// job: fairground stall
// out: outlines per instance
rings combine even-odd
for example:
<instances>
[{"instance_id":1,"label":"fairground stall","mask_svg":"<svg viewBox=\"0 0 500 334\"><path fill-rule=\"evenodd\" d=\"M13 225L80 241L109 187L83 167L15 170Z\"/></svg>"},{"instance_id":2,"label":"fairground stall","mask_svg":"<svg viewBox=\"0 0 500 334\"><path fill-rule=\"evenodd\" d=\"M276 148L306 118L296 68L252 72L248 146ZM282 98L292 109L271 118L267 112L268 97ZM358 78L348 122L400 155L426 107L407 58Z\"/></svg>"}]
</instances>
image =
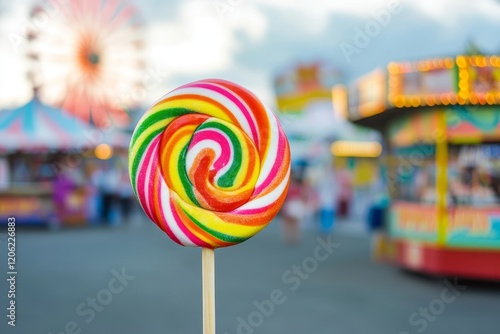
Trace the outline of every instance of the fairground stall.
<instances>
[{"instance_id":1,"label":"fairground stall","mask_svg":"<svg viewBox=\"0 0 500 334\"><path fill-rule=\"evenodd\" d=\"M334 88L334 100L337 106L344 104L347 118L356 124L376 129L383 134L385 155L386 181L392 199L383 237L378 239L376 250L377 257L412 270L437 275L448 275L484 279L500 280L500 57L470 55L401 63L390 63L385 70L377 71L381 84L367 85L355 92L342 87Z\"/></svg>"},{"instance_id":2,"label":"fairground stall","mask_svg":"<svg viewBox=\"0 0 500 334\"><path fill-rule=\"evenodd\" d=\"M98 130L86 124L58 109L43 104L35 98L20 108L0 112L0 221L7 222L7 217L15 217L17 223L34 225L63 224L86 224L95 214L90 198L92 194L90 176L100 160L112 158L113 152L125 152L130 138L121 132Z\"/></svg>"}]
</instances>

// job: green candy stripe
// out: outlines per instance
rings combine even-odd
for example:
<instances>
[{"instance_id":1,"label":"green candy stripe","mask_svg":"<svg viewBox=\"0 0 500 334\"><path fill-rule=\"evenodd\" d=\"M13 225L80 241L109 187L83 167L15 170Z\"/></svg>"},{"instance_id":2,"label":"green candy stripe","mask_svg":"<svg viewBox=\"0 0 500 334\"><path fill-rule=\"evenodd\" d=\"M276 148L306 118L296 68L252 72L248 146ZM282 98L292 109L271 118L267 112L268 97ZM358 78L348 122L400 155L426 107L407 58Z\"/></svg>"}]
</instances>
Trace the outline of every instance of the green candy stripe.
<instances>
[{"instance_id":1,"label":"green candy stripe","mask_svg":"<svg viewBox=\"0 0 500 334\"><path fill-rule=\"evenodd\" d=\"M141 134L156 122L170 118L172 118L191 113L196 113L190 109L182 108L167 108L153 113L144 119L142 121L137 127L133 135L130 146L131 150L135 146L138 138ZM155 137L161 133L165 129L159 129L147 136L137 149L136 153L133 157L132 168L131 173L133 181L132 184L134 192L137 193L135 182L138 168L140 161L144 154L149 144Z\"/></svg>"},{"instance_id":2,"label":"green candy stripe","mask_svg":"<svg viewBox=\"0 0 500 334\"><path fill-rule=\"evenodd\" d=\"M233 186L234 182L242 163L242 148L240 143L237 137L230 128L223 124L218 122L210 121L206 121L198 127L197 131L205 129L215 128L219 130L228 136L231 142L233 148L234 154L233 160L231 165L229 169L217 180L217 185L222 188L228 188Z\"/></svg>"},{"instance_id":3,"label":"green candy stripe","mask_svg":"<svg viewBox=\"0 0 500 334\"><path fill-rule=\"evenodd\" d=\"M186 146L181 151L177 166L179 175L183 186L187 195L195 205L200 206L200 204L197 199L193 191L193 187L191 181L190 181L186 170L185 163L187 151L188 147L189 147L190 141L186 144Z\"/></svg>"},{"instance_id":4,"label":"green candy stripe","mask_svg":"<svg viewBox=\"0 0 500 334\"><path fill-rule=\"evenodd\" d=\"M225 242L234 243L240 243L245 241L249 239L250 238L241 238L233 236L232 236L218 232L207 227L202 224L188 213L187 211L182 208L181 208L183 211L190 219L192 221L199 227L206 232L219 239Z\"/></svg>"}]
</instances>

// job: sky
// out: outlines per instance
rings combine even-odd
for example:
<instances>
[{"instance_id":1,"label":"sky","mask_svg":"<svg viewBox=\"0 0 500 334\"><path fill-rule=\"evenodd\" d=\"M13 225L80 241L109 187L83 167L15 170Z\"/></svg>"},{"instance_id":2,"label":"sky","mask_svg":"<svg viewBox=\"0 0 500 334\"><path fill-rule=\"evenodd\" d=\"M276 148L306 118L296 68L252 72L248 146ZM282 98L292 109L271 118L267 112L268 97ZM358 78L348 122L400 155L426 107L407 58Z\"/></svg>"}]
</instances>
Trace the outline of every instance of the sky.
<instances>
[{"instance_id":1,"label":"sky","mask_svg":"<svg viewBox=\"0 0 500 334\"><path fill-rule=\"evenodd\" d=\"M249 88L270 105L274 105L272 77L287 68L301 62L325 61L343 71L346 83L378 67L386 66L388 62L456 55L464 51L468 41L472 40L485 53L499 54L500 50L500 2L495 0L355 0L345 1L319 0L312 2L300 0L287 1L271 0L190 0L176 1L154 0L129 0L137 7L145 24L144 35L145 44L144 53L148 71L156 73L155 85L150 85L141 98L141 104L147 106L178 85L201 78L216 77L235 81ZM23 24L27 23L29 10L35 1L20 0L0 3L0 108L20 106L31 98L31 88L26 79L27 63L22 47L15 47L12 36L22 34Z\"/></svg>"}]
</instances>

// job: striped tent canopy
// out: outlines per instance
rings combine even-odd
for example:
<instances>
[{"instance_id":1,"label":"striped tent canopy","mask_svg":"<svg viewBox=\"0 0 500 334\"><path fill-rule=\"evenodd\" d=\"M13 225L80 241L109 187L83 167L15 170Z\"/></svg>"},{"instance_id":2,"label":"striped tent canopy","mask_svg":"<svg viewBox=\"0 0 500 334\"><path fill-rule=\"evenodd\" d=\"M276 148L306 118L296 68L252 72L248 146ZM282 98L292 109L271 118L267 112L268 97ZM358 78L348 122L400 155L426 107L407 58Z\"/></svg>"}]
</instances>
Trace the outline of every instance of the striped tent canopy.
<instances>
[{"instance_id":1,"label":"striped tent canopy","mask_svg":"<svg viewBox=\"0 0 500 334\"><path fill-rule=\"evenodd\" d=\"M71 150L94 146L98 144L94 139L96 130L91 126L79 120L56 108L45 105L36 98L34 98L24 106L14 109L0 112L0 151L11 151L15 150L28 151Z\"/></svg>"}]
</instances>

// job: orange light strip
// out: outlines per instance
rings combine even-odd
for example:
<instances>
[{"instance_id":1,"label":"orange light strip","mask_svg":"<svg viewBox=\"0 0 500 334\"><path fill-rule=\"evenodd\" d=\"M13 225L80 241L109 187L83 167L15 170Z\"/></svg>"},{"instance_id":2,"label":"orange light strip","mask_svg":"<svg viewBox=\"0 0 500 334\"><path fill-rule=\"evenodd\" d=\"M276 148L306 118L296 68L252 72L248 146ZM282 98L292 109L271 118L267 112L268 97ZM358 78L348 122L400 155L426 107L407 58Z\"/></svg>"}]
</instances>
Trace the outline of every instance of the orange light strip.
<instances>
[{"instance_id":1,"label":"orange light strip","mask_svg":"<svg viewBox=\"0 0 500 334\"><path fill-rule=\"evenodd\" d=\"M435 59L425 60L413 63L408 62L402 63L390 62L387 69L389 75L388 82L388 103L397 108L442 105L462 105L466 104L479 105L492 105L500 103L500 91L496 90L491 90L485 93L473 91L473 75L478 74L473 70L476 68L492 67L497 70L500 77L500 56L466 56L460 55L454 59L450 57L439 59ZM458 93L428 94L404 94L403 90L404 84L404 74L415 72L424 72L436 70L451 69L456 65L458 69Z\"/></svg>"}]
</instances>

